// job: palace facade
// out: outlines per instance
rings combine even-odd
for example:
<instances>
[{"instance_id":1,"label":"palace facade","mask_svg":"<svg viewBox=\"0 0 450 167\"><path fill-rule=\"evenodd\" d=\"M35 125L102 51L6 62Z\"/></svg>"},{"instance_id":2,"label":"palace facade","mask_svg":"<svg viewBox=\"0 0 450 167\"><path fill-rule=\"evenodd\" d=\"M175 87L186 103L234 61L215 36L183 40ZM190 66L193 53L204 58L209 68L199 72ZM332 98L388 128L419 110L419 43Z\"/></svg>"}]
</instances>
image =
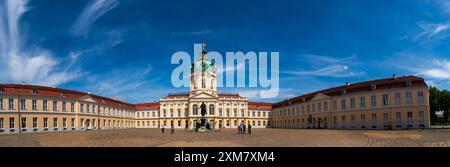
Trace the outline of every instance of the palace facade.
<instances>
[{"instance_id":1,"label":"palace facade","mask_svg":"<svg viewBox=\"0 0 450 167\"><path fill-rule=\"evenodd\" d=\"M422 78L412 76L396 77L349 84L318 91L279 102L274 104L261 102L249 102L247 98L237 94L217 92L215 64L207 59L207 52L203 49L201 59L192 64L190 77L190 91L185 93L171 93L155 102L132 104L88 93L52 87L20 84L0 84L0 133L42 132L99 129L132 128L150 128L171 127L189 129L193 129L195 124L201 120L200 107L203 103L207 106L206 120L214 129L227 128L236 128L239 124L244 123L255 128L321 128L344 129L387 129L426 128L430 127L429 96L428 87Z\"/></svg>"},{"instance_id":2,"label":"palace facade","mask_svg":"<svg viewBox=\"0 0 450 167\"><path fill-rule=\"evenodd\" d=\"M273 104L273 107L270 119L273 123L273 128L321 128L344 129L395 129L418 128L429 128L430 124L429 90L423 78L412 76L395 77L395 75L391 78L383 79L343 85L338 87L331 88L307 94L277 103Z\"/></svg>"}]
</instances>

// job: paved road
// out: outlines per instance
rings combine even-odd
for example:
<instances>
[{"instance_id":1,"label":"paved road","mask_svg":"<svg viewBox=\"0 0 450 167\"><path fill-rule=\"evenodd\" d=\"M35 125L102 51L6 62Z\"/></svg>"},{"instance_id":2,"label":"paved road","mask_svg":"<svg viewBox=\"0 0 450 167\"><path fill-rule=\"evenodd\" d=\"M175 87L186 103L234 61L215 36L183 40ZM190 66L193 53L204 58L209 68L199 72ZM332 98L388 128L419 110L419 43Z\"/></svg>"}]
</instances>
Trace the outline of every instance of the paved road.
<instances>
[{"instance_id":1,"label":"paved road","mask_svg":"<svg viewBox=\"0 0 450 167\"><path fill-rule=\"evenodd\" d=\"M157 129L124 129L122 130L84 131L68 132L59 132L0 135L0 146L4 147L13 146L37 146L50 147L54 146L69 147L77 146L96 147L127 147L131 146L144 147L194 147L192 146L207 147L215 146L222 147L228 147L232 146L241 147L251 146L256 147L276 146L287 147L304 147L302 146L314 147L389 147L393 146L398 147L450 147L450 129L420 131L414 130L391 131L375 130L343 130L289 129L253 129L252 134L236 134L236 130L230 129L212 133L195 133L182 130L176 130L175 134L167 133L163 134Z\"/></svg>"}]
</instances>

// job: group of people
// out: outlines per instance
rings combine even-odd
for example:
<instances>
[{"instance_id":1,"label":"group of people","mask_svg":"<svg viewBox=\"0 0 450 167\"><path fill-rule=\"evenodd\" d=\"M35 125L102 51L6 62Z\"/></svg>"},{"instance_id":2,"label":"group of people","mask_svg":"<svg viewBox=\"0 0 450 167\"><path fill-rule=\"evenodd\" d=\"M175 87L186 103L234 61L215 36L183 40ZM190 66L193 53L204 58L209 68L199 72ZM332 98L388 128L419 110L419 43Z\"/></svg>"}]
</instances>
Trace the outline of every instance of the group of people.
<instances>
[{"instance_id":1,"label":"group of people","mask_svg":"<svg viewBox=\"0 0 450 167\"><path fill-rule=\"evenodd\" d=\"M238 134L245 134L246 132L246 125L243 123L241 123L238 127ZM250 124L248 126L248 134L251 134L251 128L252 128Z\"/></svg>"},{"instance_id":2,"label":"group of people","mask_svg":"<svg viewBox=\"0 0 450 167\"><path fill-rule=\"evenodd\" d=\"M174 127L175 126L171 125L171 134L174 134ZM165 129L165 127L166 126L162 125L161 130L162 133L164 133Z\"/></svg>"}]
</instances>

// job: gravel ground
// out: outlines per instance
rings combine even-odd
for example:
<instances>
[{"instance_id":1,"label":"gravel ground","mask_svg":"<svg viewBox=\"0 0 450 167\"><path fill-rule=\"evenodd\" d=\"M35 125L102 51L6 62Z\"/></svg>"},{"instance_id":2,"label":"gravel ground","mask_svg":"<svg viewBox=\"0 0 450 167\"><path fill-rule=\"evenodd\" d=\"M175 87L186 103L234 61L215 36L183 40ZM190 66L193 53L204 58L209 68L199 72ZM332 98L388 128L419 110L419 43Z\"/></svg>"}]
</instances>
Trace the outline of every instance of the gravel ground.
<instances>
[{"instance_id":1,"label":"gravel ground","mask_svg":"<svg viewBox=\"0 0 450 167\"><path fill-rule=\"evenodd\" d=\"M120 130L85 131L65 132L34 133L24 134L7 134L0 135L0 146L3 147L450 147L450 129L432 130L419 131L417 130L386 131L378 130L344 130L290 129L253 129L251 135L247 134L236 134L236 130L228 129L219 132L201 133L195 133L183 130L176 130L174 134L170 134L170 130L163 134L157 129L124 129Z\"/></svg>"}]
</instances>

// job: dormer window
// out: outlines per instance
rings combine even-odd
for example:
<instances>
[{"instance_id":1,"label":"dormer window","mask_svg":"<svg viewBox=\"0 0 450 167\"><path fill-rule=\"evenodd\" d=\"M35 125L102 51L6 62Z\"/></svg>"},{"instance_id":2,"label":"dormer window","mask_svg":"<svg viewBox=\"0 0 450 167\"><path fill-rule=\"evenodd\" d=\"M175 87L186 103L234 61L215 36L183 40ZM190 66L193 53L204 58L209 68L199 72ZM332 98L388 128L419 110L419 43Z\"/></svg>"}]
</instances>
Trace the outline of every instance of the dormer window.
<instances>
[{"instance_id":1,"label":"dormer window","mask_svg":"<svg viewBox=\"0 0 450 167\"><path fill-rule=\"evenodd\" d=\"M342 90L341 91L341 95L345 95L346 94L346 90L344 89Z\"/></svg>"},{"instance_id":2,"label":"dormer window","mask_svg":"<svg viewBox=\"0 0 450 167\"><path fill-rule=\"evenodd\" d=\"M66 97L66 94L65 93L61 93L62 98L63 97Z\"/></svg>"},{"instance_id":3,"label":"dormer window","mask_svg":"<svg viewBox=\"0 0 450 167\"><path fill-rule=\"evenodd\" d=\"M374 84L372 85L371 86L371 90L376 90L376 85Z\"/></svg>"},{"instance_id":4,"label":"dormer window","mask_svg":"<svg viewBox=\"0 0 450 167\"><path fill-rule=\"evenodd\" d=\"M3 87L0 87L0 93L5 91Z\"/></svg>"},{"instance_id":5,"label":"dormer window","mask_svg":"<svg viewBox=\"0 0 450 167\"><path fill-rule=\"evenodd\" d=\"M406 87L411 87L412 86L412 82L410 81L406 81Z\"/></svg>"},{"instance_id":6,"label":"dormer window","mask_svg":"<svg viewBox=\"0 0 450 167\"><path fill-rule=\"evenodd\" d=\"M39 92L35 89L32 89L32 94L37 94Z\"/></svg>"}]
</instances>

